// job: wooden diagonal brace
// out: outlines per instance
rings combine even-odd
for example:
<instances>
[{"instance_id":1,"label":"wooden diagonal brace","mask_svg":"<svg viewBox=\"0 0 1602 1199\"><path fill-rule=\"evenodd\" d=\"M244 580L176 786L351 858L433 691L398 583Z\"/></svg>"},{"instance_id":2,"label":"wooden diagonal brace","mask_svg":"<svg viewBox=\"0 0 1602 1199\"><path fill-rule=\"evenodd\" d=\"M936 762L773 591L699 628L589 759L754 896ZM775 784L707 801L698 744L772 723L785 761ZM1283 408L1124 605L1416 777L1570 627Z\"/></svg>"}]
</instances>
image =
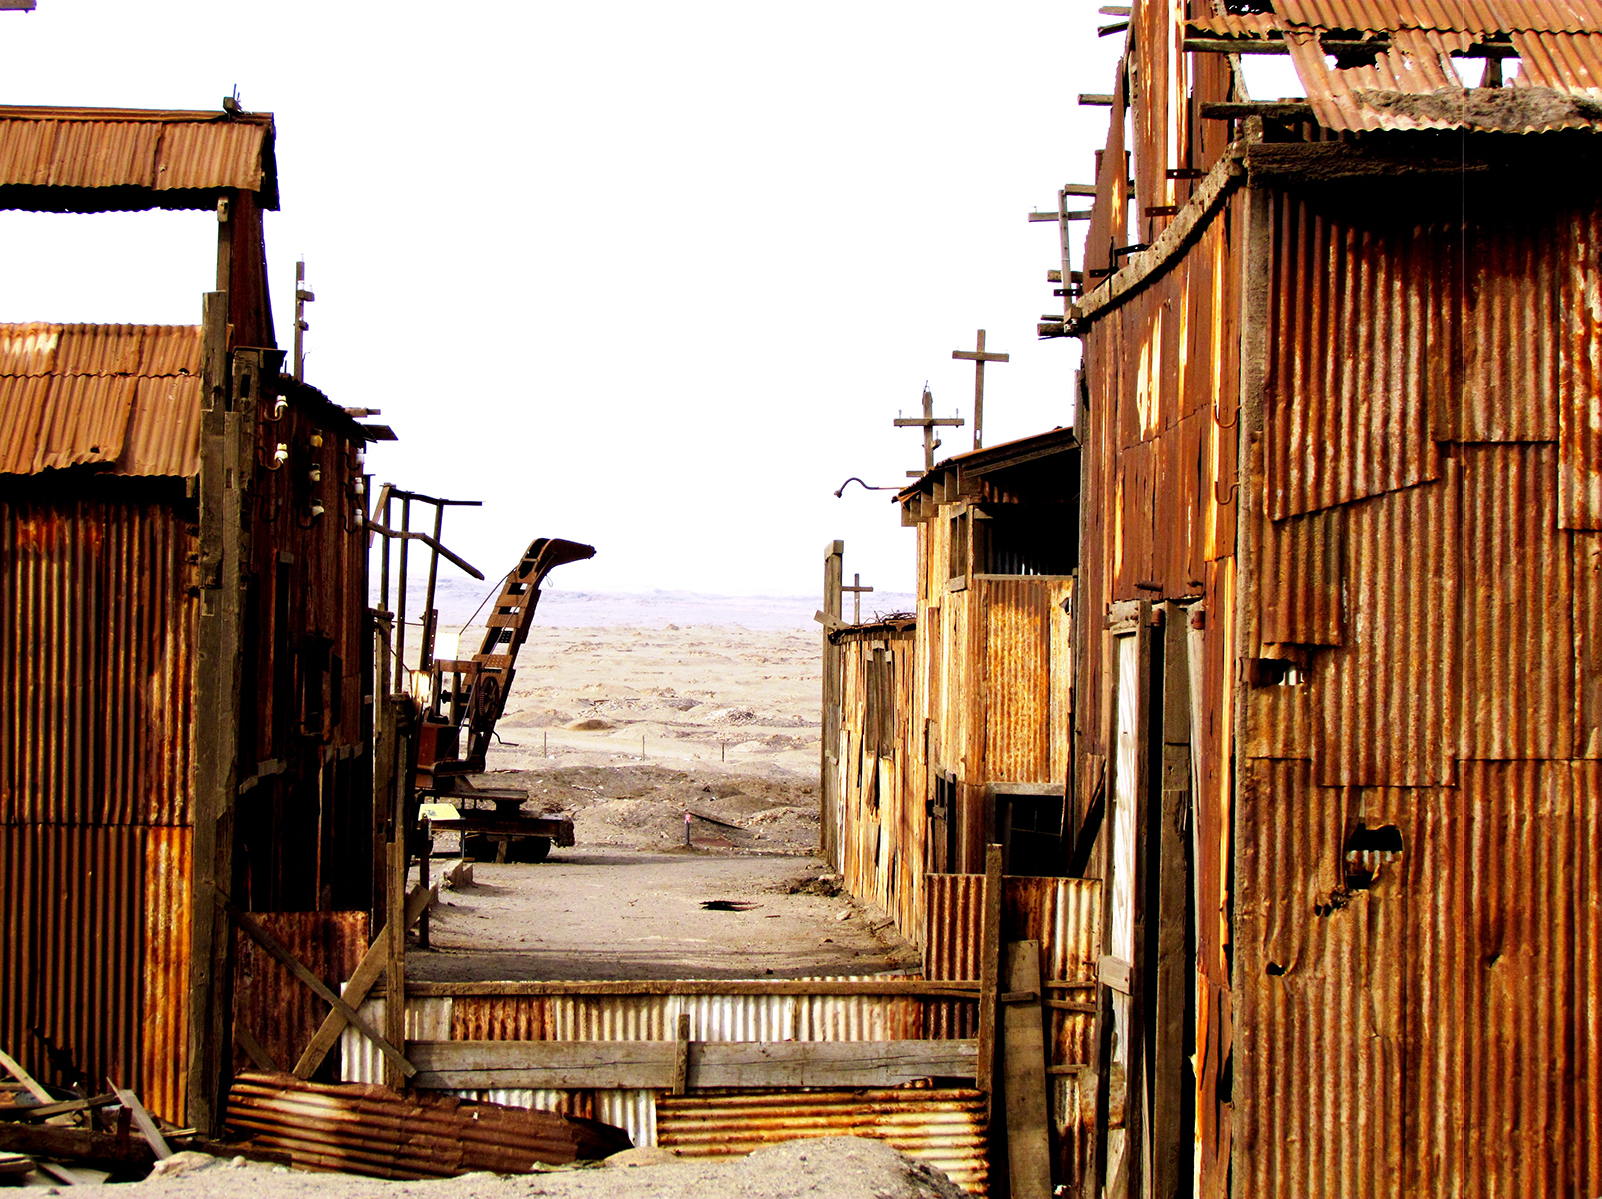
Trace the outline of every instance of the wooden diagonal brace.
<instances>
[{"instance_id":1,"label":"wooden diagonal brace","mask_svg":"<svg viewBox=\"0 0 1602 1199\"><path fill-rule=\"evenodd\" d=\"M218 897L231 919L256 942L344 1018L351 1025L368 1037L408 1079L416 1074L416 1069L397 1048L382 1036L345 1001L295 958L293 954L248 914L218 889Z\"/></svg>"},{"instance_id":2,"label":"wooden diagonal brace","mask_svg":"<svg viewBox=\"0 0 1602 1199\"><path fill-rule=\"evenodd\" d=\"M344 1000L352 1007L359 1007L384 971L388 960L387 926L377 936L364 955L346 986ZM303 1079L310 1079L339 1038L348 1021L337 1006L327 1016L293 1068L294 1076ZM406 903L406 922L409 929L434 899L432 890L418 886L413 889Z\"/></svg>"}]
</instances>

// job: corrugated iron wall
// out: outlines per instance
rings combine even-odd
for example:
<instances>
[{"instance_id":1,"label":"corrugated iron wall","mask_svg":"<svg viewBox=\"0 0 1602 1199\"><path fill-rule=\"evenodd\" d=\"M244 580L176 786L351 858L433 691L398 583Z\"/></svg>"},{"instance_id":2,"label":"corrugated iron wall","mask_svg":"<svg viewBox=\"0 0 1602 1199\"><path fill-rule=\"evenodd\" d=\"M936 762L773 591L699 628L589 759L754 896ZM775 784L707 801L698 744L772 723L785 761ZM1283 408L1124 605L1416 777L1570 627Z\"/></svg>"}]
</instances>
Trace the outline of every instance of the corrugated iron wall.
<instances>
[{"instance_id":1,"label":"corrugated iron wall","mask_svg":"<svg viewBox=\"0 0 1602 1199\"><path fill-rule=\"evenodd\" d=\"M1602 1192L1596 992L1602 992L1602 891L1596 722L1602 672L1595 645L1599 563L1584 494L1586 442L1577 415L1595 406L1594 368L1602 341L1589 314L1594 236L1596 209L1544 198L1463 226L1386 215L1395 206L1335 207L1309 197L1275 195L1265 463L1251 483L1263 511L1257 592L1246 599L1247 654L1296 662L1292 677L1258 673L1248 694L1238 842L1237 1180L1253 1195L1576 1195Z\"/></svg>"},{"instance_id":2,"label":"corrugated iron wall","mask_svg":"<svg viewBox=\"0 0 1602 1199\"><path fill-rule=\"evenodd\" d=\"M1042 979L1053 998L1092 1005L1097 994L1096 963L1102 951L1101 925L1102 889L1099 879L1005 876L1002 912L1002 940L1036 940L1042 944ZM974 980L980 977L980 950L986 879L982 874L930 874L924 972L932 980ZM1082 1074L1070 1071L1049 1076L1050 1108L1055 1125L1058 1154L1055 1177L1074 1191L1085 1179L1093 1144L1095 1095ZM1048 1065L1071 1066L1088 1063L1094 1026L1089 1012L1054 1009L1049 1012L1047 1033ZM977 1010L974 1004L936 1000L924 1006L924 1035L933 1038L971 1037L977 1034Z\"/></svg>"},{"instance_id":3,"label":"corrugated iron wall","mask_svg":"<svg viewBox=\"0 0 1602 1199\"><path fill-rule=\"evenodd\" d=\"M329 1012L328 1005L241 930L236 931L234 979L234 1019L265 1049L280 1072L291 1070ZM368 946L368 914L364 912L255 912L254 919L304 966L333 989L352 975ZM249 1070L256 1067L237 1039L234 1048L234 1070Z\"/></svg>"},{"instance_id":4,"label":"corrugated iron wall","mask_svg":"<svg viewBox=\"0 0 1602 1199\"><path fill-rule=\"evenodd\" d=\"M658 1099L657 1143L687 1158L710 1158L743 1155L773 1144L806 1137L855 1136L880 1139L915 1160L937 1167L972 1196L989 1194L985 1102L981 1091L904 1088L890 1090L741 1092L698 1094Z\"/></svg>"},{"instance_id":5,"label":"corrugated iron wall","mask_svg":"<svg viewBox=\"0 0 1602 1199\"><path fill-rule=\"evenodd\" d=\"M247 624L242 707L244 775L253 774L257 763L280 762L282 770L261 782L240 814L243 894L235 897L247 910L354 910L372 905L372 808L364 746L366 666L370 653L366 631L367 534L356 514L365 497L358 495L360 443L349 435L348 418L317 401L292 405L278 421L259 421L257 461L269 464L278 443L287 447L290 461L282 470L256 470L251 537L253 580L246 604ZM325 508L321 517L310 516L314 500ZM314 466L321 475L315 484L309 480Z\"/></svg>"},{"instance_id":6,"label":"corrugated iron wall","mask_svg":"<svg viewBox=\"0 0 1602 1199\"><path fill-rule=\"evenodd\" d=\"M1196 243L1166 272L1096 322L1084 335L1079 579L1074 598L1081 617L1075 657L1075 826L1083 822L1108 781L1111 678L1107 669L1106 618L1114 600L1178 601L1200 609L1191 670L1201 697L1191 738L1198 792L1193 798L1196 909L1195 1052L1197 1135L1201 1195L1223 1195L1229 1170L1231 1110L1220 1084L1228 1072L1231 1038L1231 841L1234 795L1233 767L1234 599L1240 375L1241 223L1237 205L1230 204L1202 230Z\"/></svg>"},{"instance_id":7,"label":"corrugated iron wall","mask_svg":"<svg viewBox=\"0 0 1602 1199\"><path fill-rule=\"evenodd\" d=\"M691 1039L715 1041L867 1041L917 1039L926 1035L921 1000L905 996L849 995L572 995L534 996L509 994L441 997L413 996L407 1002L406 1035L408 1040L675 1040L679 1014L691 1016ZM627 1130L637 1146L656 1145L656 1108L659 1092L648 1089L565 1090L511 1089L460 1093L470 1098L592 1116ZM383 1082L385 1061L371 1042L348 1027L341 1036L341 1076L344 1081ZM373 1027L384 1027L384 999L370 997L360 1009Z\"/></svg>"},{"instance_id":8,"label":"corrugated iron wall","mask_svg":"<svg viewBox=\"0 0 1602 1199\"><path fill-rule=\"evenodd\" d=\"M185 514L181 484L130 482L88 499L81 488L31 479L7 483L0 497L0 657L6 672L0 729L0 931L0 1043L40 1078L59 1083L80 1070L98 1087L108 1074L138 1091L151 1111L180 1121L187 1045L190 786L191 729L187 717L194 670L193 517Z\"/></svg>"},{"instance_id":9,"label":"corrugated iron wall","mask_svg":"<svg viewBox=\"0 0 1602 1199\"><path fill-rule=\"evenodd\" d=\"M872 626L837 635L842 664L842 741L839 765L837 830L841 872L846 889L857 898L876 904L891 916L902 935L915 943L922 936L923 878L927 821L924 804L921 737L914 736L915 636L911 629Z\"/></svg>"},{"instance_id":10,"label":"corrugated iron wall","mask_svg":"<svg viewBox=\"0 0 1602 1199\"><path fill-rule=\"evenodd\" d=\"M13 823L184 825L190 820L190 730L186 717L194 678L195 566L187 560L195 545L195 527L172 503L182 492L178 484L127 484L130 500L83 497L81 491L31 480L0 493L0 684L7 698L0 715L0 822Z\"/></svg>"},{"instance_id":11,"label":"corrugated iron wall","mask_svg":"<svg viewBox=\"0 0 1602 1199\"><path fill-rule=\"evenodd\" d=\"M984 723L982 762L966 781L978 784L993 782L1048 783L1065 779L1072 685L1068 612L1064 605L1072 595L1072 579L1044 576L985 576L974 576L975 599L982 612L982 640L976 651L983 678L980 697Z\"/></svg>"}]
</instances>

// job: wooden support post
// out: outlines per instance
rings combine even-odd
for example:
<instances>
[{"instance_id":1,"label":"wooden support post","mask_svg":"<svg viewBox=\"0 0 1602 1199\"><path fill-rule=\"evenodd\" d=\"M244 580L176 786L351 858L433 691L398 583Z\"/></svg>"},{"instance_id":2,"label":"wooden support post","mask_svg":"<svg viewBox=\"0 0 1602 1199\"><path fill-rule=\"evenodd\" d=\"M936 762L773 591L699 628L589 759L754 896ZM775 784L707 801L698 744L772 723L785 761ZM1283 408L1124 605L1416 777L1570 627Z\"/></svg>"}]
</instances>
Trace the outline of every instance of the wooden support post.
<instances>
[{"instance_id":1,"label":"wooden support post","mask_svg":"<svg viewBox=\"0 0 1602 1199\"><path fill-rule=\"evenodd\" d=\"M388 846L392 816L395 767L395 729L389 682L392 669L392 618L390 612L381 609L369 611L373 643L374 691L371 716L373 731L370 765L373 864L370 927L384 928L388 918L387 890L389 874Z\"/></svg>"},{"instance_id":2,"label":"wooden support post","mask_svg":"<svg viewBox=\"0 0 1602 1199\"><path fill-rule=\"evenodd\" d=\"M226 918L214 902L216 887L232 884L234 810L240 778L240 699L242 668L243 593L249 547L244 517L244 494L254 471L256 400L260 387L260 354L240 354L231 370L228 349L228 294L215 291L204 296L202 320L202 383L199 564L201 594L194 710L205 715L196 721L189 1007L188 1120L208 1136L221 1130L226 1075L231 1062L231 939Z\"/></svg>"},{"instance_id":3,"label":"wooden support post","mask_svg":"<svg viewBox=\"0 0 1602 1199\"><path fill-rule=\"evenodd\" d=\"M1003 1015L1004 1106L1010 1192L1013 1199L1050 1199L1052 1187L1046 1089L1046 1060L1041 992L1040 942L1031 940L1007 943L1005 949L1006 1004Z\"/></svg>"},{"instance_id":4,"label":"wooden support post","mask_svg":"<svg viewBox=\"0 0 1602 1199\"><path fill-rule=\"evenodd\" d=\"M980 996L978 1008L978 1054L976 1087L987 1095L987 1109L992 1120L995 1116L994 1089L998 982L999 978L1003 889L1002 848L999 844L989 844L986 849L985 891L980 951Z\"/></svg>"},{"instance_id":5,"label":"wooden support post","mask_svg":"<svg viewBox=\"0 0 1602 1199\"><path fill-rule=\"evenodd\" d=\"M677 1023L677 1038L672 1095L681 1096L687 1092L689 1055L690 1017L688 1013L680 1013Z\"/></svg>"},{"instance_id":6,"label":"wooden support post","mask_svg":"<svg viewBox=\"0 0 1602 1199\"><path fill-rule=\"evenodd\" d=\"M838 792L838 762L843 680L841 676L843 656L839 647L831 643L827 620L822 633L822 689L820 787L820 846L823 858L838 870L843 868L843 849L834 843L833 831L840 800ZM843 563L844 541L837 540L827 543L825 548L822 614L839 624L843 613Z\"/></svg>"},{"instance_id":7,"label":"wooden support post","mask_svg":"<svg viewBox=\"0 0 1602 1199\"><path fill-rule=\"evenodd\" d=\"M400 726L401 696L391 696L388 701L391 707L389 721L394 733L394 755L390 801L392 816L392 835L389 845L386 928L389 942L386 970L386 1037L404 1056L406 1033L405 968L407 922L405 916L406 883L409 863L407 828L407 790L409 782L409 740L415 733ZM391 1060L386 1069L387 1083L396 1090L404 1087L404 1072Z\"/></svg>"},{"instance_id":8,"label":"wooden support post","mask_svg":"<svg viewBox=\"0 0 1602 1199\"><path fill-rule=\"evenodd\" d=\"M1155 875L1156 911L1148 922L1148 968L1155 971L1155 1005L1152 1013L1149 1067L1153 1081L1150 1119L1152 1194L1177 1196L1190 1176L1194 1137L1194 1082L1187 1054L1187 1034L1192 1008L1190 989L1195 948L1190 900L1189 830L1191 823L1191 711L1187 644L1190 633L1183 608L1167 603L1163 628L1153 634L1161 639L1161 726L1162 758L1159 803L1153 803L1148 835L1148 852Z\"/></svg>"}]
</instances>

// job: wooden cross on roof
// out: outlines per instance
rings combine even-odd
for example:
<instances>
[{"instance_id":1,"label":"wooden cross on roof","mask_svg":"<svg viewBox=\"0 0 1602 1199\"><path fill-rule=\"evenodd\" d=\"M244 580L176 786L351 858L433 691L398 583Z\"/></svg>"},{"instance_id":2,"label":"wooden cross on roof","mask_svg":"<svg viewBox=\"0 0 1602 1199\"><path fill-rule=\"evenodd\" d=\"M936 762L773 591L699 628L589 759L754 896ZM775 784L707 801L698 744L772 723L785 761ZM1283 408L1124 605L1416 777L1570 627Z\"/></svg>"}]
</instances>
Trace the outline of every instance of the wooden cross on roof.
<instances>
[{"instance_id":1,"label":"wooden cross on roof","mask_svg":"<svg viewBox=\"0 0 1602 1199\"><path fill-rule=\"evenodd\" d=\"M860 583L860 573L854 573L852 586L841 586L840 591L853 593L853 624L861 624L860 598L862 593L871 592L875 589L871 586L864 587Z\"/></svg>"},{"instance_id":2,"label":"wooden cross on roof","mask_svg":"<svg viewBox=\"0 0 1602 1199\"><path fill-rule=\"evenodd\" d=\"M982 424L984 381L984 369L987 362L1009 362L1009 355L1005 353L987 353L985 349L986 331L980 328L977 332L977 342L975 351L957 350L952 353L953 359L974 361L976 376L974 412L975 416L973 449L977 450L982 448Z\"/></svg>"},{"instance_id":3,"label":"wooden cross on roof","mask_svg":"<svg viewBox=\"0 0 1602 1199\"><path fill-rule=\"evenodd\" d=\"M924 431L924 451L925 459L923 472L907 471L908 477L920 477L934 469L934 450L940 447L942 442L934 437L933 431L936 426L960 426L965 423L961 417L939 418L934 416L932 394L926 385L922 395L922 418L907 418L897 417L894 422L895 427L922 427Z\"/></svg>"}]
</instances>

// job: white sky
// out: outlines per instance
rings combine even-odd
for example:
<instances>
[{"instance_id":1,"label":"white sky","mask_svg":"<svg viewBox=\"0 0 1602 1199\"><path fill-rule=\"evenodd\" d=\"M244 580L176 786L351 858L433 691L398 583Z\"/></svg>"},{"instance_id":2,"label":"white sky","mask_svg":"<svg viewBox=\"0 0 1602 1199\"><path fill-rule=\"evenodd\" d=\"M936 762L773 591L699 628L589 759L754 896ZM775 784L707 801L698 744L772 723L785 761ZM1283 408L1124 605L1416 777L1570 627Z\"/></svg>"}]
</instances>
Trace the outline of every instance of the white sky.
<instances>
[{"instance_id":1,"label":"white sky","mask_svg":"<svg viewBox=\"0 0 1602 1199\"><path fill-rule=\"evenodd\" d=\"M1054 226L1024 220L1065 182L1090 182L1108 110L1076 106L1077 93L1109 91L1122 35L1097 39L1097 0L1002 3L413 3L40 0L36 13L0 13L5 103L213 109L237 84L245 108L276 113L282 211L268 215L267 240L280 342L290 344L294 258L304 253L312 288L307 378L343 405L379 407L402 439L369 453L375 476L422 492L485 500L484 509L448 514L445 540L493 578L538 534L594 542L597 558L557 572L557 587L639 591L670 587L725 594L815 594L826 540L846 540L846 570L883 589L910 590L914 542L885 493L831 494L848 475L894 485L922 461L918 431L891 428L898 410L912 416L927 378L940 414L971 416L972 366L949 358L982 328L1012 362L986 370L986 445L1069 423L1077 342L1036 340L1038 315L1061 308L1043 274L1058 265ZM84 216L0 213L5 264L0 319L194 324L214 269L215 220L208 213L149 213ZM947 452L971 447L969 426L946 433Z\"/></svg>"}]
</instances>

